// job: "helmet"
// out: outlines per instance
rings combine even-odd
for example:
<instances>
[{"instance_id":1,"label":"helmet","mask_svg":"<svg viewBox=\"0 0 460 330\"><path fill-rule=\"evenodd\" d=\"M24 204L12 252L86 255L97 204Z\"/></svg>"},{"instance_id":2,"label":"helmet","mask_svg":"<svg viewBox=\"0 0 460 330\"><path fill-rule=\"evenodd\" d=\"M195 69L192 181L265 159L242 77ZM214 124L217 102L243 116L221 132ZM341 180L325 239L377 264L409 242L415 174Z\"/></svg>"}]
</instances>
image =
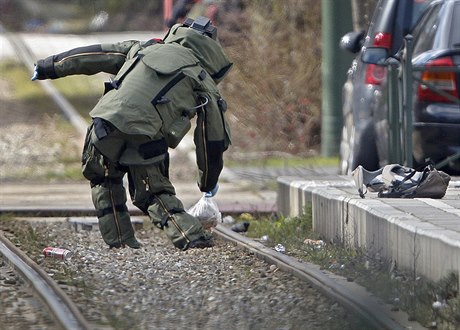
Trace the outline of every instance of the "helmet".
<instances>
[{"instance_id":1,"label":"helmet","mask_svg":"<svg viewBox=\"0 0 460 330\"><path fill-rule=\"evenodd\" d=\"M188 27L195 30L201 34L205 35L213 39L214 40L216 40L217 36L217 29L216 27L212 25L211 20L208 18L203 16L199 16L194 21L192 18L188 18L183 22L183 26Z\"/></svg>"}]
</instances>

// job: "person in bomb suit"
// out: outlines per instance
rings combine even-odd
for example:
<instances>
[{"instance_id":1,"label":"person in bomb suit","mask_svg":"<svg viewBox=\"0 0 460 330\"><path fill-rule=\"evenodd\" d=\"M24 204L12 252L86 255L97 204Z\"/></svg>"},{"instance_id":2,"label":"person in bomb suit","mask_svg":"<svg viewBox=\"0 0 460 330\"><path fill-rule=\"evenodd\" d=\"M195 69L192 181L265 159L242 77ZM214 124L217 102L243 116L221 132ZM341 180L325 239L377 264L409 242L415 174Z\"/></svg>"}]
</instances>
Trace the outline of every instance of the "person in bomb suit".
<instances>
[{"instance_id":1,"label":"person in bomb suit","mask_svg":"<svg viewBox=\"0 0 460 330\"><path fill-rule=\"evenodd\" d=\"M74 49L37 61L32 79L55 79L76 74L89 75L104 72L115 75L114 79L107 83L105 93L90 112L92 122L88 128L82 155L82 173L90 181L92 198L97 214L101 235L110 248L124 247L139 248L126 205L127 199L122 177L127 173L129 185L129 193L134 205L147 214L154 224L164 230L175 246L183 250L213 246L212 234L205 230L198 219L185 212L182 202L176 196L175 190L169 179L169 157L168 148L175 148L191 127L190 119L196 116L196 125L194 133L198 171L198 188L209 196L214 196L218 188L218 179L223 168L223 153L230 145L230 132L225 118L226 102L220 95L217 85L226 75L232 66L217 39L217 30L206 17L199 17L195 20L189 19L170 28L163 40L137 41L126 41L114 44L93 45Z\"/></svg>"}]
</instances>

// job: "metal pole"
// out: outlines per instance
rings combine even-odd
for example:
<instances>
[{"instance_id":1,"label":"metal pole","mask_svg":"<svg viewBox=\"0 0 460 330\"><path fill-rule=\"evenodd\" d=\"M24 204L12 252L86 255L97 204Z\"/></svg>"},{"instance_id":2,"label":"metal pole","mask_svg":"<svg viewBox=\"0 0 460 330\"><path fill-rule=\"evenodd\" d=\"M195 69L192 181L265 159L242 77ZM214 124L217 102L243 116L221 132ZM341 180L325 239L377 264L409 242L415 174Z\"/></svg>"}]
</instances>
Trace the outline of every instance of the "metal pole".
<instances>
[{"instance_id":1,"label":"metal pole","mask_svg":"<svg viewBox=\"0 0 460 330\"><path fill-rule=\"evenodd\" d=\"M339 42L341 37L347 32L352 31L352 24L351 1L322 0L322 89L322 118L321 141L321 149L322 155L327 157L337 155L339 152L342 124L342 87L345 81L347 70L352 60L351 54L348 54L339 48Z\"/></svg>"},{"instance_id":2,"label":"metal pole","mask_svg":"<svg viewBox=\"0 0 460 330\"><path fill-rule=\"evenodd\" d=\"M406 50L404 62L405 61L403 76L403 95L402 95L404 102L404 136L404 149L405 153L404 158L404 164L409 167L413 167L413 145L412 141L413 125L413 113L412 109L413 105L413 97L412 93L413 85L412 54L413 48L413 38L410 34L405 37L405 48Z\"/></svg>"},{"instance_id":3,"label":"metal pole","mask_svg":"<svg viewBox=\"0 0 460 330\"><path fill-rule=\"evenodd\" d=\"M395 59L391 57L388 61L388 77L389 75L388 84L388 123L389 127L388 138L388 163L401 163L401 151L400 108L398 87L398 68L401 64Z\"/></svg>"}]
</instances>

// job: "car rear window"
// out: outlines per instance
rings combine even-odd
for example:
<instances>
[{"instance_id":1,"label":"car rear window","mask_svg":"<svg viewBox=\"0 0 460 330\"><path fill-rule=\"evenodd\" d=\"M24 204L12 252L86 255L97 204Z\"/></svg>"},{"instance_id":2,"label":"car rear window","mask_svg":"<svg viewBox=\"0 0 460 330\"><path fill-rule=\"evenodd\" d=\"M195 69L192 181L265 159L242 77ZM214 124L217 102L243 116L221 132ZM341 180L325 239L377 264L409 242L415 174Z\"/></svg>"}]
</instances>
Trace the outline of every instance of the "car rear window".
<instances>
[{"instance_id":1,"label":"car rear window","mask_svg":"<svg viewBox=\"0 0 460 330\"><path fill-rule=\"evenodd\" d=\"M394 26L402 25L402 22L397 23L393 22L398 19L401 20L406 18L401 16L399 12L403 7L406 0L380 0L377 5L371 22L370 35L373 36L372 32L376 30L381 31L387 32L391 32ZM413 0L412 13L412 17L411 28L413 28L425 11L429 5L431 3L436 0Z\"/></svg>"},{"instance_id":2,"label":"car rear window","mask_svg":"<svg viewBox=\"0 0 460 330\"><path fill-rule=\"evenodd\" d=\"M412 29L420 18L423 14L430 3L434 1L435 0L414 0L413 8L412 25Z\"/></svg>"},{"instance_id":3,"label":"car rear window","mask_svg":"<svg viewBox=\"0 0 460 330\"><path fill-rule=\"evenodd\" d=\"M436 32L438 28L439 12L442 7L440 4L434 6L430 10L422 19L419 25L415 28L414 32L415 40L413 52L413 56L415 56L433 48Z\"/></svg>"},{"instance_id":4,"label":"car rear window","mask_svg":"<svg viewBox=\"0 0 460 330\"><path fill-rule=\"evenodd\" d=\"M435 0L414 0L414 6L412 16L412 27L413 29L415 25L423 14L430 3L431 3Z\"/></svg>"},{"instance_id":5,"label":"car rear window","mask_svg":"<svg viewBox=\"0 0 460 330\"><path fill-rule=\"evenodd\" d=\"M451 47L458 48L460 48L460 3L456 3L454 7L453 14L453 18L451 34L452 38L451 39Z\"/></svg>"},{"instance_id":6,"label":"car rear window","mask_svg":"<svg viewBox=\"0 0 460 330\"><path fill-rule=\"evenodd\" d=\"M403 39L406 28L412 30L431 2L436 0L380 0L377 5L368 32L368 38L366 38L366 45L375 45L377 36L383 34L387 35L387 39L391 41L391 53L393 54L397 52L403 44ZM405 23L410 14L406 9L412 9L412 19L408 27Z\"/></svg>"}]
</instances>

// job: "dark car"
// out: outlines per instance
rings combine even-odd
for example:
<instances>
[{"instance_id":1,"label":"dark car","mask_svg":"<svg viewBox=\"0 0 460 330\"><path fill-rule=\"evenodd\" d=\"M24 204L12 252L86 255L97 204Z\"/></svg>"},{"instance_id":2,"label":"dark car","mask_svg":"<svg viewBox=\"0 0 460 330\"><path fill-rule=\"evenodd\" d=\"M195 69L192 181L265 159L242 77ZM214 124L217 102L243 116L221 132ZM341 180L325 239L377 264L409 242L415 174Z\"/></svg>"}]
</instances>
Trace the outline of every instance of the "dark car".
<instances>
[{"instance_id":1,"label":"dark car","mask_svg":"<svg viewBox=\"0 0 460 330\"><path fill-rule=\"evenodd\" d=\"M456 174L460 173L460 102L459 98L460 90L460 0L444 0L433 2L413 31L414 38L412 64L414 68L421 68L414 72L413 97L413 156L416 164L422 164L429 160L436 164L444 162L444 166L439 166L444 170L450 173Z\"/></svg>"},{"instance_id":2,"label":"dark car","mask_svg":"<svg viewBox=\"0 0 460 330\"><path fill-rule=\"evenodd\" d=\"M380 65L363 63L360 59L363 51L368 47L381 47L387 49L389 55L396 55L402 48L405 35L411 32L417 22L433 0L380 0L377 5L367 33L353 32L348 33L341 39L341 47L347 50L357 54L348 72L347 80L343 89L343 127L340 148L340 172L347 175L359 165L369 170L376 170L387 163L387 126L383 114L386 110L381 102L387 76L387 67Z\"/></svg>"}]
</instances>

